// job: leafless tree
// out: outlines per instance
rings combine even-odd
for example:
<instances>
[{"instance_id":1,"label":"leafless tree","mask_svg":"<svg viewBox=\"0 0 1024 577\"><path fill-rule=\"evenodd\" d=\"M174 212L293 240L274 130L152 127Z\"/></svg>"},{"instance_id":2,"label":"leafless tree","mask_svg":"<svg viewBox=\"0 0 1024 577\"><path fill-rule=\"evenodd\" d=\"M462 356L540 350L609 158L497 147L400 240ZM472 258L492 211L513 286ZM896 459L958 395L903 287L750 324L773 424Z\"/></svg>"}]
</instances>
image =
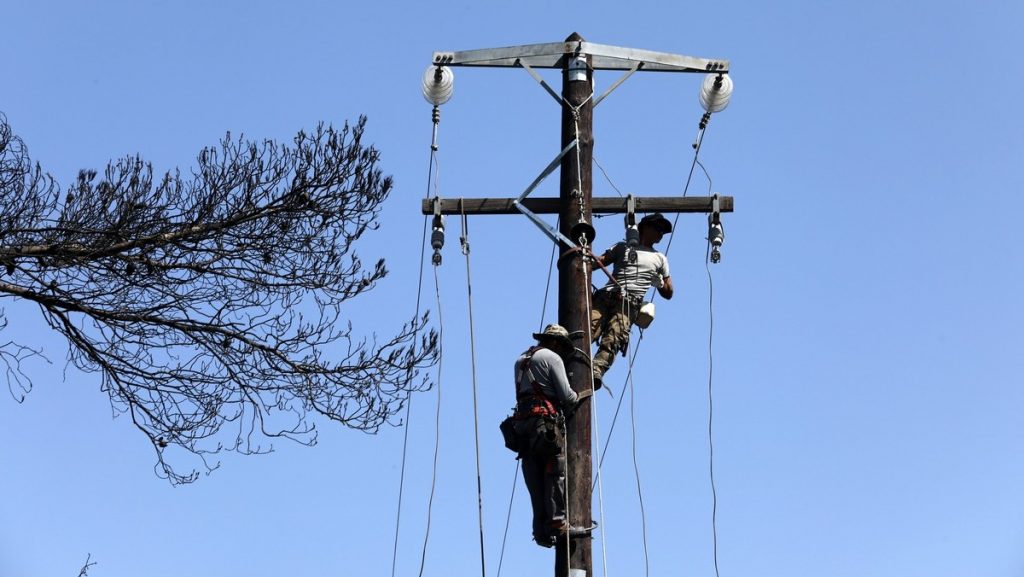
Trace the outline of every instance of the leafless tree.
<instances>
[{"instance_id":1,"label":"leafless tree","mask_svg":"<svg viewBox=\"0 0 1024 577\"><path fill-rule=\"evenodd\" d=\"M374 287L387 273L383 259L366 268L353 250L357 240L376 226L380 208L392 187L391 178L381 174L378 150L362 143L366 118L338 130L320 125L312 134L299 133L291 145L226 138L217 146L202 150L190 175L172 172L155 179L151 166L136 156L110 163L102 174L83 170L65 194L28 156L26 148L0 114L0 297L35 302L48 326L68 339L69 362L83 371L97 373L116 413L127 414L156 450L156 474L184 484L219 466L210 456L223 451L255 453L271 451L273 438L283 437L307 444L316 443L316 415L371 433L395 417L410 393L430 386L419 371L437 361L437 334L425 327L427 317L409 319L393 337L358 336L342 315L342 305ZM38 345L10 341L0 347L10 392L19 401L32 386L23 369L25 359L42 353ZM0 330L7 324L0 310Z\"/></svg>"}]
</instances>

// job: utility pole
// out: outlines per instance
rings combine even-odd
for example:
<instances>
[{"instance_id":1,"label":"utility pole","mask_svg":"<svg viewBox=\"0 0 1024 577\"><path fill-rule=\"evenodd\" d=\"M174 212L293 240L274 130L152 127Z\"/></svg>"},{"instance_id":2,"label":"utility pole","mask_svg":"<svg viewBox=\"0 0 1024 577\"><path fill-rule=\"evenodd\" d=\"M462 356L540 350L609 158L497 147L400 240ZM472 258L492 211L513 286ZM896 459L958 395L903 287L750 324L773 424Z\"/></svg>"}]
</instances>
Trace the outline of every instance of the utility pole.
<instances>
[{"instance_id":1,"label":"utility pole","mask_svg":"<svg viewBox=\"0 0 1024 577\"><path fill-rule=\"evenodd\" d=\"M588 307L591 283L590 246L594 239L592 213L664 212L706 212L717 225L720 213L733 211L733 197L666 197L592 198L593 108L636 71L707 73L718 77L717 87L728 72L728 62L588 43L575 32L563 42L457 52L435 52L432 67L437 69L434 76L440 84L442 69L455 66L523 67L562 107L561 153L518 198L457 199L424 199L422 206L423 215L448 215L523 214L563 249L564 257L559 259L559 323L570 332L579 350L590 351ZM592 458L591 399L587 398L567 422L567 507L571 527L592 528ZM593 577L592 542L589 530L560 540L556 548L555 577ZM578 392L590 391L592 386L590 360L576 355L565 363L571 387ZM558 198L527 198L537 184L555 168L560 166L560 193ZM594 70L620 70L626 73L600 96L593 94ZM560 96L536 73L535 68L561 68L563 84ZM558 214L560 225L558 231L539 218L538 214ZM446 101L451 92L450 73L447 86L435 88L446 97L433 100L435 106Z\"/></svg>"},{"instance_id":2,"label":"utility pole","mask_svg":"<svg viewBox=\"0 0 1024 577\"><path fill-rule=\"evenodd\" d=\"M563 150L576 140L575 151L562 157L560 176L560 214L561 232L571 240L586 246L593 240L593 234L588 240L586 227L577 224L591 222L592 173L593 138L592 133L593 108L592 75L589 60L585 55L575 55L567 61L563 71L561 146ZM591 398L586 398L566 422L567 445L567 508L570 526L591 527L592 520ZM579 335L574 343L580 350L589 351L587 306L590 289L590 272L585 256L577 251L573 257L559 259L558 322L574 336ZM556 547L555 575L565 577L567 568L586 568L588 577L592 572L592 542L588 537L560 539ZM592 386L589 359L574 355L565 362L570 384L576 392L591 390ZM577 43L584 40L575 32L566 39L566 43Z\"/></svg>"}]
</instances>

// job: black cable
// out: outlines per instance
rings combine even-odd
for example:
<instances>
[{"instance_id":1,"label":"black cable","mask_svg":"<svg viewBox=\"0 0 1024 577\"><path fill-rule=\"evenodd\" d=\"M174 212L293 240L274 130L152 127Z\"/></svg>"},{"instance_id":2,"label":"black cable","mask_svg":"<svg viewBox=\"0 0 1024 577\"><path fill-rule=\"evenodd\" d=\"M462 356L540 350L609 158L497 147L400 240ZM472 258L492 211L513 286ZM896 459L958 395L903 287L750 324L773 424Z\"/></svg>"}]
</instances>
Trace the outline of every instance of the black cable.
<instances>
[{"instance_id":1,"label":"black cable","mask_svg":"<svg viewBox=\"0 0 1024 577\"><path fill-rule=\"evenodd\" d=\"M402 454L400 472L400 483L396 519L396 523L391 576L395 576L399 538L400 523L404 491L404 482L407 459L408 433L411 414L412 396L410 395L407 401L404 423ZM422 291L422 282L425 256L426 236L428 218L424 215L424 220L421 247L421 257L416 305L415 318L419 319L419 314Z\"/></svg>"},{"instance_id":2,"label":"black cable","mask_svg":"<svg viewBox=\"0 0 1024 577\"><path fill-rule=\"evenodd\" d=\"M713 544L713 554L716 577L718 577L719 573L717 542L717 493L715 485L714 465L713 422L713 390L712 386L713 380L713 332L714 326L713 293L713 280L710 269L709 258L711 243L709 239L705 263L709 286L709 325L708 348L709 369L708 374L708 430L709 452L709 470L713 501L712 518Z\"/></svg>"},{"instance_id":3,"label":"black cable","mask_svg":"<svg viewBox=\"0 0 1024 577\"><path fill-rule=\"evenodd\" d=\"M638 498L641 510L642 528L642 540L645 563L645 575L649 576L649 559L647 539L646 520L645 508L643 499L639 469L636 453L636 430L634 389L634 385L631 371L628 377L630 393L630 408L632 428L632 454L636 483Z\"/></svg>"},{"instance_id":4,"label":"black cable","mask_svg":"<svg viewBox=\"0 0 1024 577\"><path fill-rule=\"evenodd\" d=\"M507 538L516 487L516 480L518 476L520 464L519 460L517 458L513 478L512 488L506 520L498 568L496 577L500 577Z\"/></svg>"},{"instance_id":5,"label":"black cable","mask_svg":"<svg viewBox=\"0 0 1024 577\"><path fill-rule=\"evenodd\" d=\"M411 414L412 396L410 395L407 401L404 423L402 454L400 472L400 483L396 517L396 522L391 575L395 577L401 517L404 491L404 482L407 459L408 435ZM414 318L419 320L422 292L428 222L428 218L425 214L423 221L421 240L421 255L418 278L418 285ZM436 169L436 155L437 119L436 106L432 131L433 132L430 157L429 156L427 186L425 198L429 198L432 183L436 184L433 176Z\"/></svg>"},{"instance_id":6,"label":"black cable","mask_svg":"<svg viewBox=\"0 0 1024 577\"><path fill-rule=\"evenodd\" d=\"M431 525L432 513L432 506L435 494L439 448L441 404L441 375L443 359L443 354L439 354L438 360L437 381L437 405L435 417L435 441L431 485L430 495L428 501L427 521L421 557L421 564L418 577L422 577L425 566L425 561ZM438 310L438 340L443 350L443 317L441 313L441 301L437 271L438 267L434 266L435 291Z\"/></svg>"}]
</instances>

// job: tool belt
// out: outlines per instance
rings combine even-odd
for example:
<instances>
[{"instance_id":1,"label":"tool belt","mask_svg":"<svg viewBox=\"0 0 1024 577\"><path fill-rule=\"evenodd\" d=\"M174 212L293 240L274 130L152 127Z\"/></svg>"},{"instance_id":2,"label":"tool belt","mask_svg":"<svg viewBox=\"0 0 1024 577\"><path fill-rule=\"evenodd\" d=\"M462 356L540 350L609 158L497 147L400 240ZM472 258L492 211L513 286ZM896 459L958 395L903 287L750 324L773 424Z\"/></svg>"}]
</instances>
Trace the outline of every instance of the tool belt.
<instances>
[{"instance_id":1,"label":"tool belt","mask_svg":"<svg viewBox=\"0 0 1024 577\"><path fill-rule=\"evenodd\" d=\"M595 300L598 299L620 302L624 301L632 308L638 309L643 303L643 298L625 293L617 287L607 288L597 289L593 295Z\"/></svg>"},{"instance_id":2,"label":"tool belt","mask_svg":"<svg viewBox=\"0 0 1024 577\"><path fill-rule=\"evenodd\" d=\"M520 457L529 456L544 458L554 457L563 451L564 421L564 416L557 414L529 415L521 417L511 416L505 419L499 427L503 436L505 446Z\"/></svg>"}]
</instances>

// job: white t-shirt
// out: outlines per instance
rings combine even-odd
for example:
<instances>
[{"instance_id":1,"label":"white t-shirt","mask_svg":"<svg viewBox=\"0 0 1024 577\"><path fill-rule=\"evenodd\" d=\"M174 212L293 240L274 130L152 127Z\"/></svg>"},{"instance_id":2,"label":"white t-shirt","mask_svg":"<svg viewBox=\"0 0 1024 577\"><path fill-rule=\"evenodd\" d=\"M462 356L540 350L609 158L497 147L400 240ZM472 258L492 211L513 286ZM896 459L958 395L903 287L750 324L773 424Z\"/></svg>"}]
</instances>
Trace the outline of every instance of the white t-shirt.
<instances>
[{"instance_id":1,"label":"white t-shirt","mask_svg":"<svg viewBox=\"0 0 1024 577\"><path fill-rule=\"evenodd\" d=\"M628 257L628 248L624 242L619 242L605 252L602 258L605 263L613 263L613 275L617 282L624 287L631 296L643 298L658 276L665 278L670 276L668 260L666 256L649 246L637 245L636 250L637 259L635 263L630 263ZM616 289L616 284L610 280L603 289Z\"/></svg>"}]
</instances>

